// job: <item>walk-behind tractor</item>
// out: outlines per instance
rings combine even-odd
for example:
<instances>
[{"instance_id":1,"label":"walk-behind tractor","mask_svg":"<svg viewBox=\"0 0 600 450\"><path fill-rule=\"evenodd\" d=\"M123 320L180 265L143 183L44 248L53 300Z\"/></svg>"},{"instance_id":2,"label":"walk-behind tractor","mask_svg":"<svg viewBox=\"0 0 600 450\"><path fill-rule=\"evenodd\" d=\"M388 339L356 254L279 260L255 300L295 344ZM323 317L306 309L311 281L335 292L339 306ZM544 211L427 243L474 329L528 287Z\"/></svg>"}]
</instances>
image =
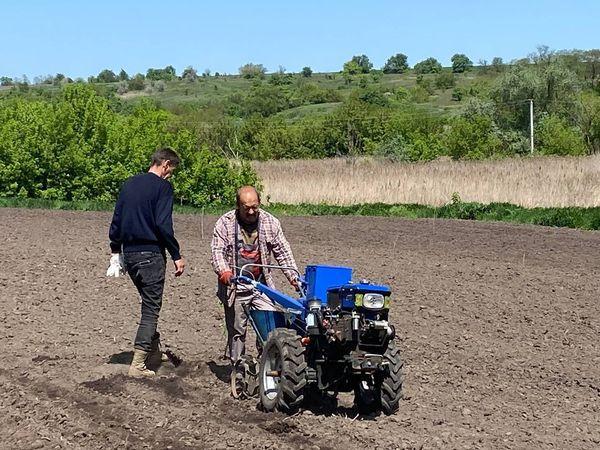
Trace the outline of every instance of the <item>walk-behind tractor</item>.
<instances>
[{"instance_id":1,"label":"walk-behind tractor","mask_svg":"<svg viewBox=\"0 0 600 450\"><path fill-rule=\"evenodd\" d=\"M278 312L268 311L248 310L249 319L256 333L260 356L258 362L247 356L240 369L247 395L254 395L257 387L262 407L267 411L293 412L309 399L336 399L338 392L354 392L356 407L360 413L367 414L379 412L390 414L397 410L402 394L402 362L395 341L395 329L388 321L391 291L389 287L372 284L368 281L352 282L352 268L312 265L306 267L305 276L301 278L300 298L293 298L245 276L236 277L235 282L249 285L272 300L278 308ZM295 270L279 266L261 266L279 269ZM241 269L242 274L247 273L248 265Z\"/></svg>"}]
</instances>

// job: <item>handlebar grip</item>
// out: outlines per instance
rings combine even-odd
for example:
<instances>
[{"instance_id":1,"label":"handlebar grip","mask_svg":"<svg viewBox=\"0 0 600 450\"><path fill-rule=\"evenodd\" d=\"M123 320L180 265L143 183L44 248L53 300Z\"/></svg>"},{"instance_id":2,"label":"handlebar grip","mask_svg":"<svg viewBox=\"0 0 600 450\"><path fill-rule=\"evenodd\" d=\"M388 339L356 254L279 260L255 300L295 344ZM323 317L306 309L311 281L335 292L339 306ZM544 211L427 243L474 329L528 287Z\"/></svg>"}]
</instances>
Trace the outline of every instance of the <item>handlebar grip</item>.
<instances>
[{"instance_id":1,"label":"handlebar grip","mask_svg":"<svg viewBox=\"0 0 600 450\"><path fill-rule=\"evenodd\" d=\"M231 283L234 284L251 284L252 282L252 280L245 276L241 275L230 278L232 279L231 280Z\"/></svg>"}]
</instances>

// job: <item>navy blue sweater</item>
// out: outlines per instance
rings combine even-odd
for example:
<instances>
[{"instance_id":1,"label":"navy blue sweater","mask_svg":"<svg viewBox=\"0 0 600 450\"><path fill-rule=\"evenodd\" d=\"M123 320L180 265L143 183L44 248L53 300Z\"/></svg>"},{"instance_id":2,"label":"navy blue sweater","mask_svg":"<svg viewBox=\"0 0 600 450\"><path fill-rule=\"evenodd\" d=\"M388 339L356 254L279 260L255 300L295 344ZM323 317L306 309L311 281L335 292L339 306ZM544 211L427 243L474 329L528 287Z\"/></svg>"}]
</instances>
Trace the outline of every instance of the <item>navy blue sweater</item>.
<instances>
[{"instance_id":1,"label":"navy blue sweater","mask_svg":"<svg viewBox=\"0 0 600 450\"><path fill-rule=\"evenodd\" d=\"M125 252L152 251L163 252L166 248L174 261L181 258L179 245L174 235L172 218L173 200L173 189L169 182L152 173L144 173L130 178L124 183L116 204L109 232L110 245L112 253Z\"/></svg>"}]
</instances>

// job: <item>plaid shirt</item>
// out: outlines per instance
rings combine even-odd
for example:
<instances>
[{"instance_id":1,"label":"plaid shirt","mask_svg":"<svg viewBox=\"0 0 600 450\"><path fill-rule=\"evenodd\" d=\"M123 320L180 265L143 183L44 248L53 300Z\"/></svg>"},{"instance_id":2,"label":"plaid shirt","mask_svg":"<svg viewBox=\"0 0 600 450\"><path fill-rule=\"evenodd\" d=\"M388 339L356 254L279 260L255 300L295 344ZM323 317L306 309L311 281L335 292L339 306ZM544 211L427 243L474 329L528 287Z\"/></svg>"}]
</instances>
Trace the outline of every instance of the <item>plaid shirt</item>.
<instances>
[{"instance_id":1,"label":"plaid shirt","mask_svg":"<svg viewBox=\"0 0 600 450\"><path fill-rule=\"evenodd\" d=\"M297 267L290 246L283 233L279 220L269 213L261 210L259 214L259 246L262 264L271 264L271 252L279 266ZM217 275L225 271L230 270L237 274L235 266L235 247L236 211L232 210L219 218L215 225L211 246L211 261L213 269ZM228 289L219 283L217 295L223 301L227 299L232 302L232 293L236 289ZM263 272L266 284L271 287L275 287L270 269L264 268ZM283 270L284 274L290 282L297 278L297 273L290 270Z\"/></svg>"}]
</instances>

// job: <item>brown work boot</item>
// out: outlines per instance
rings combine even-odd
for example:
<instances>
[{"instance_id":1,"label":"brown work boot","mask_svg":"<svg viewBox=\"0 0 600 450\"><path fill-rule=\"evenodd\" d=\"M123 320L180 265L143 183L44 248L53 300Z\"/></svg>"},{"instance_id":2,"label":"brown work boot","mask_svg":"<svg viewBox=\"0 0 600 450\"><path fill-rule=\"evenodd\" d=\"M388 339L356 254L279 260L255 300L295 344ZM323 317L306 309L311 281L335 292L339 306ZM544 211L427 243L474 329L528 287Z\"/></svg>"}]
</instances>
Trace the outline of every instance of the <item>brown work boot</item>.
<instances>
[{"instance_id":1,"label":"brown work boot","mask_svg":"<svg viewBox=\"0 0 600 450\"><path fill-rule=\"evenodd\" d=\"M170 361L167 355L162 352L160 338L158 338L151 341L151 349L148 355L147 362L147 366L153 369L157 369L164 362Z\"/></svg>"},{"instance_id":2,"label":"brown work boot","mask_svg":"<svg viewBox=\"0 0 600 450\"><path fill-rule=\"evenodd\" d=\"M133 359L128 372L128 375L134 377L151 377L156 375L155 371L149 370L146 366L146 362L149 352L137 349L134 349Z\"/></svg>"}]
</instances>

